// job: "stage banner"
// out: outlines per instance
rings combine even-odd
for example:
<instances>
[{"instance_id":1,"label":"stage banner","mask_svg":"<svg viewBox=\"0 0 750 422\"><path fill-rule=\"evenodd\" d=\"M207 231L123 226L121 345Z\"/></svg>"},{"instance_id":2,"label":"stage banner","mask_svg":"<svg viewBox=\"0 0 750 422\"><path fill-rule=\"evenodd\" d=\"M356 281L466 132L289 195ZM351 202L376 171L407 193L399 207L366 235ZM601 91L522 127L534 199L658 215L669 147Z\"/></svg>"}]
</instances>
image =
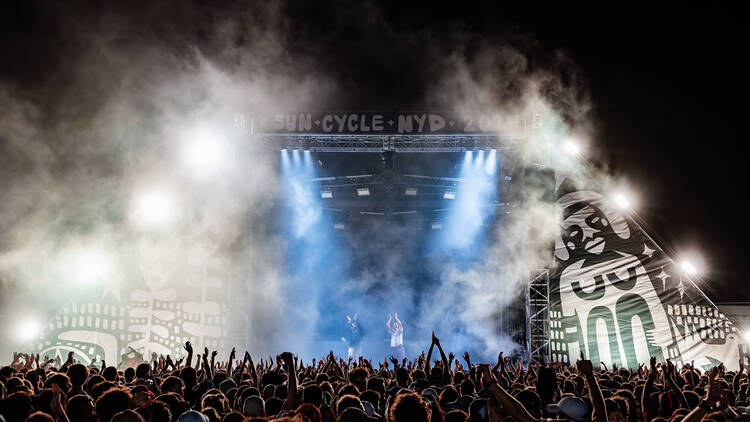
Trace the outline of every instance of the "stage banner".
<instances>
[{"instance_id":1,"label":"stage banner","mask_svg":"<svg viewBox=\"0 0 750 422\"><path fill-rule=\"evenodd\" d=\"M174 236L168 239L143 238L135 242L132 258L133 271L111 281L100 291L94 289L69 302L52 317L44 327L43 334L31 345L36 353L65 361L69 352L73 352L75 360L85 363L106 361L111 366L134 365L143 361L151 361L154 355L169 355L175 359L186 355L183 346L185 341L191 341L196 348L196 354L201 353L197 348L224 349L227 335L229 298L227 264L219 250L219 244L208 235L196 238Z\"/></svg>"},{"instance_id":2,"label":"stage banner","mask_svg":"<svg viewBox=\"0 0 750 422\"><path fill-rule=\"evenodd\" d=\"M518 130L529 127L535 127L540 124L541 115L533 115L520 117L497 114L446 112L309 112L283 113L264 115L255 115L252 120L253 134L282 135L296 134L301 135L423 135L471 135L494 134Z\"/></svg>"},{"instance_id":3,"label":"stage banner","mask_svg":"<svg viewBox=\"0 0 750 422\"><path fill-rule=\"evenodd\" d=\"M662 362L667 358L679 365L694 361L695 367L704 370L723 362L729 369L737 369L739 356L744 353L744 342L735 327L626 212L618 208L596 190L577 187L571 179L558 176L556 194L558 208L562 216L562 227L555 243L556 268L550 281L550 348L552 361L575 363L581 352L597 366L601 361L610 366L637 368L639 364L647 364L652 355Z\"/></svg>"}]
</instances>

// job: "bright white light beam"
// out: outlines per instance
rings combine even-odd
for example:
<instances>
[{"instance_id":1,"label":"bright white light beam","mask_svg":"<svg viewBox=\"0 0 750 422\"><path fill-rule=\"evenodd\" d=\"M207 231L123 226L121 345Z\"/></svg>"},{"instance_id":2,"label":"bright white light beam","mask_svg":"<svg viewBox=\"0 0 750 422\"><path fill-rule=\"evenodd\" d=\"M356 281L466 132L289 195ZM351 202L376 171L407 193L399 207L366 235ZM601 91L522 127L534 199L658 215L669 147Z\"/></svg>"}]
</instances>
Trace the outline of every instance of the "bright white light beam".
<instances>
[{"instance_id":1,"label":"bright white light beam","mask_svg":"<svg viewBox=\"0 0 750 422\"><path fill-rule=\"evenodd\" d=\"M148 228L155 228L162 227L169 224L174 219L174 209L171 194L166 190L159 188L153 188L140 192L135 199L135 205L134 216L138 224Z\"/></svg>"},{"instance_id":2,"label":"bright white light beam","mask_svg":"<svg viewBox=\"0 0 750 422\"><path fill-rule=\"evenodd\" d=\"M687 260L683 260L680 264L680 268L687 274L690 275L694 275L698 273L698 269L697 268L692 262Z\"/></svg>"},{"instance_id":3,"label":"bright white light beam","mask_svg":"<svg viewBox=\"0 0 750 422\"><path fill-rule=\"evenodd\" d=\"M567 139L569 140L564 141L562 145L563 151L567 154L572 156L576 156L580 154L581 153L581 149L580 144L576 141L571 139Z\"/></svg>"},{"instance_id":4,"label":"bright white light beam","mask_svg":"<svg viewBox=\"0 0 750 422\"><path fill-rule=\"evenodd\" d=\"M626 209L631 208L632 204L629 198L623 194L622 193L618 193L613 196L613 199L615 203L619 208Z\"/></svg>"},{"instance_id":5,"label":"bright white light beam","mask_svg":"<svg viewBox=\"0 0 750 422\"><path fill-rule=\"evenodd\" d=\"M20 320L18 324L15 328L16 336L17 340L21 342L26 342L36 338L39 334L41 327L38 321L31 317L27 317Z\"/></svg>"},{"instance_id":6,"label":"bright white light beam","mask_svg":"<svg viewBox=\"0 0 750 422\"><path fill-rule=\"evenodd\" d=\"M105 281L111 270L111 263L109 257L100 251L92 249L90 250L82 250L75 255L72 270L75 281L81 284L89 285Z\"/></svg>"},{"instance_id":7,"label":"bright white light beam","mask_svg":"<svg viewBox=\"0 0 750 422\"><path fill-rule=\"evenodd\" d=\"M226 143L207 128L200 128L185 136L182 154L183 161L194 173L200 177L208 176L226 167L229 156Z\"/></svg>"}]
</instances>

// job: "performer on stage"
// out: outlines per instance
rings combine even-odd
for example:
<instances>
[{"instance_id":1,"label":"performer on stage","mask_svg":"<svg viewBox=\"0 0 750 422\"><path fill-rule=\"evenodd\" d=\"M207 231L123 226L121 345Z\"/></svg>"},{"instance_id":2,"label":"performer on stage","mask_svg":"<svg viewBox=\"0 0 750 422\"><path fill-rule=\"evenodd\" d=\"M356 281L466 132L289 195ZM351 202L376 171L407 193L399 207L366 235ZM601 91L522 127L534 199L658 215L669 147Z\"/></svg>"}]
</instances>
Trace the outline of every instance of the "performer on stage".
<instances>
[{"instance_id":1,"label":"performer on stage","mask_svg":"<svg viewBox=\"0 0 750 422\"><path fill-rule=\"evenodd\" d=\"M401 361L402 359L406 357L405 349L403 343L403 327L402 323L399 319L397 313L395 313L395 322L392 323L392 317L389 312L389 319L386 325L391 337L390 346L391 356Z\"/></svg>"},{"instance_id":2,"label":"performer on stage","mask_svg":"<svg viewBox=\"0 0 750 422\"><path fill-rule=\"evenodd\" d=\"M343 339L348 341L347 356L354 359L362 356L361 347L362 329L357 319L357 312L351 317L348 315L346 316L347 320L348 338Z\"/></svg>"}]
</instances>

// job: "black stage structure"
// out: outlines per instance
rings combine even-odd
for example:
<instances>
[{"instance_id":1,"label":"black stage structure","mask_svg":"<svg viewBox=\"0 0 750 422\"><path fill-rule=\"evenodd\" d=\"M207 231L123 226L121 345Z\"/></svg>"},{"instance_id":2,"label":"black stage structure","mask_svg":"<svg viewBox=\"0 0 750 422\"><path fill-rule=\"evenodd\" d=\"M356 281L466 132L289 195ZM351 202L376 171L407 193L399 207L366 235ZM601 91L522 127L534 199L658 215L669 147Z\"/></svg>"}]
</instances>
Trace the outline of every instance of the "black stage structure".
<instances>
[{"instance_id":1,"label":"black stage structure","mask_svg":"<svg viewBox=\"0 0 750 422\"><path fill-rule=\"evenodd\" d=\"M525 140L538 128L540 117L536 115L512 120L499 116L452 112L421 112L306 112L256 116L234 115L234 127L243 134L240 139L270 150L309 151L319 157L327 156L350 161L356 157L370 156L369 161L379 161L379 165L370 167L370 171L347 174L332 174L312 179L313 187L328 198L325 216L329 223L343 230L377 219L384 222L411 223L415 230L429 230L441 223L440 214L446 210L441 197L466 182L460 178L411 172L401 166L402 157L418 157L431 160L443 155L494 150L507 164L498 178L499 189L506 193L498 200L481 206L497 207L502 215L513 213L526 198L527 189L531 184L535 188L543 187L551 193L546 197L553 202L554 177L546 151L535 154L533 160L522 154ZM498 331L521 333L525 357L541 362L549 360L550 313L549 279L553 256L553 245L549 245L550 268L529 268L524 301L507 309L499 319ZM243 289L240 282L230 294L230 344L248 345L252 342L251 333L252 316L249 312L251 301L249 282ZM257 227L265 224L262 216L251 216L250 242ZM364 199L357 192L366 188L368 193ZM515 133L504 131L511 126ZM418 192L407 192L413 187Z\"/></svg>"}]
</instances>

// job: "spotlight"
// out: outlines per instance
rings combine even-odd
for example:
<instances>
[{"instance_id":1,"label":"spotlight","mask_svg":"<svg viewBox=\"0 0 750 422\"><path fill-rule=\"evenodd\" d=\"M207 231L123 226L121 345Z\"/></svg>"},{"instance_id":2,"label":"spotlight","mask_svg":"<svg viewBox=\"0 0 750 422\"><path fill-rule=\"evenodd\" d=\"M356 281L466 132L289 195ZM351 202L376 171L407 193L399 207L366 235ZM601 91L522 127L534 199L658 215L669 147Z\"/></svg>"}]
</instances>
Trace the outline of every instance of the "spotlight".
<instances>
[{"instance_id":1,"label":"spotlight","mask_svg":"<svg viewBox=\"0 0 750 422\"><path fill-rule=\"evenodd\" d=\"M622 193L618 193L613 196L613 199L615 203L619 208L626 209L631 208L632 205L630 199Z\"/></svg>"},{"instance_id":2,"label":"spotlight","mask_svg":"<svg viewBox=\"0 0 750 422\"><path fill-rule=\"evenodd\" d=\"M368 196L370 195L370 191L369 188L356 188L358 196Z\"/></svg>"},{"instance_id":3,"label":"spotlight","mask_svg":"<svg viewBox=\"0 0 750 422\"><path fill-rule=\"evenodd\" d=\"M334 229L339 230L344 230L345 228L345 224L343 223L335 223L334 225Z\"/></svg>"},{"instance_id":4,"label":"spotlight","mask_svg":"<svg viewBox=\"0 0 750 422\"><path fill-rule=\"evenodd\" d=\"M581 148L578 142L572 139L569 139L564 141L562 145L563 151L567 154L572 156L576 156L580 154L581 150Z\"/></svg>"},{"instance_id":5,"label":"spotlight","mask_svg":"<svg viewBox=\"0 0 750 422\"><path fill-rule=\"evenodd\" d=\"M744 336L745 340L750 342L750 330L748 330L744 332Z\"/></svg>"},{"instance_id":6,"label":"spotlight","mask_svg":"<svg viewBox=\"0 0 750 422\"><path fill-rule=\"evenodd\" d=\"M410 196L416 196L418 192L418 189L416 188L406 188L405 193L405 195Z\"/></svg>"},{"instance_id":7,"label":"spotlight","mask_svg":"<svg viewBox=\"0 0 750 422\"><path fill-rule=\"evenodd\" d=\"M431 229L436 230L442 229L442 224L438 222L433 222L431 225Z\"/></svg>"},{"instance_id":8,"label":"spotlight","mask_svg":"<svg viewBox=\"0 0 750 422\"><path fill-rule=\"evenodd\" d=\"M134 216L138 219L138 223L145 227L152 228L164 226L171 222L174 217L171 194L162 188L152 188L139 193L135 199Z\"/></svg>"},{"instance_id":9,"label":"spotlight","mask_svg":"<svg viewBox=\"0 0 750 422\"><path fill-rule=\"evenodd\" d=\"M21 342L27 342L35 338L39 335L41 328L39 322L32 318L28 317L21 320L15 328L17 340Z\"/></svg>"},{"instance_id":10,"label":"spotlight","mask_svg":"<svg viewBox=\"0 0 750 422\"><path fill-rule=\"evenodd\" d=\"M200 128L185 136L182 155L184 161L194 173L200 176L206 176L215 172L225 166L228 158L228 154L225 142L217 137L215 133L207 128Z\"/></svg>"},{"instance_id":11,"label":"spotlight","mask_svg":"<svg viewBox=\"0 0 750 422\"><path fill-rule=\"evenodd\" d=\"M75 281L81 284L88 285L104 281L110 272L111 264L109 258L103 253L97 250L80 250L73 258L73 262L72 273Z\"/></svg>"},{"instance_id":12,"label":"spotlight","mask_svg":"<svg viewBox=\"0 0 750 422\"><path fill-rule=\"evenodd\" d=\"M694 275L698 273L698 270L696 266L692 262L687 260L683 260L680 264L680 268L688 275Z\"/></svg>"},{"instance_id":13,"label":"spotlight","mask_svg":"<svg viewBox=\"0 0 750 422\"><path fill-rule=\"evenodd\" d=\"M455 191L446 191L443 196L444 199L455 199L456 195Z\"/></svg>"},{"instance_id":14,"label":"spotlight","mask_svg":"<svg viewBox=\"0 0 750 422\"><path fill-rule=\"evenodd\" d=\"M322 190L321 193L321 198L326 199L334 198L333 197L333 192L330 190Z\"/></svg>"}]
</instances>

